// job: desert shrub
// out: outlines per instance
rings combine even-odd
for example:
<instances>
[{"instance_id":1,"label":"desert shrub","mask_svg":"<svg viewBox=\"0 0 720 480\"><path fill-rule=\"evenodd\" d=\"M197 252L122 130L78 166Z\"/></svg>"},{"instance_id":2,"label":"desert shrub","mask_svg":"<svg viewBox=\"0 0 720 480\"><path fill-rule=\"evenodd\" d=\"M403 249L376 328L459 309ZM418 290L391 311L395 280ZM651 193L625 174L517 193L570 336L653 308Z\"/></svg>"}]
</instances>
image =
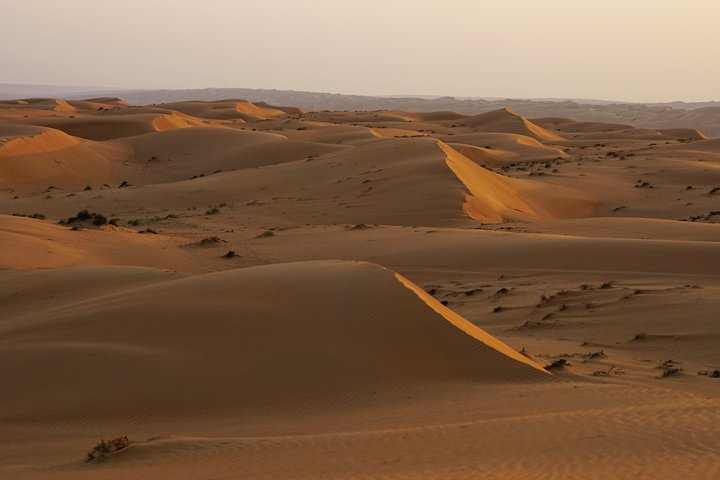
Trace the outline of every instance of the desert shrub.
<instances>
[{"instance_id":1,"label":"desert shrub","mask_svg":"<svg viewBox=\"0 0 720 480\"><path fill-rule=\"evenodd\" d=\"M86 462L102 460L106 455L122 450L128 447L131 443L127 436L121 436L107 441L101 439L97 445L88 453Z\"/></svg>"},{"instance_id":2,"label":"desert shrub","mask_svg":"<svg viewBox=\"0 0 720 480\"><path fill-rule=\"evenodd\" d=\"M206 215L210 215L219 214L220 212L220 210L218 208L214 207L205 212Z\"/></svg>"},{"instance_id":3,"label":"desert shrub","mask_svg":"<svg viewBox=\"0 0 720 480\"><path fill-rule=\"evenodd\" d=\"M553 361L545 366L544 365L544 369L549 371L553 370L562 369L567 366L570 366L570 363L565 358L561 358Z\"/></svg>"},{"instance_id":4,"label":"desert shrub","mask_svg":"<svg viewBox=\"0 0 720 480\"><path fill-rule=\"evenodd\" d=\"M89 213L87 209L82 211L78 212L75 217L78 221L84 221L89 220L92 218L92 214Z\"/></svg>"},{"instance_id":5,"label":"desert shrub","mask_svg":"<svg viewBox=\"0 0 720 480\"><path fill-rule=\"evenodd\" d=\"M266 231L258 235L256 238L265 238L274 236L275 234L274 232L270 230L266 230Z\"/></svg>"}]
</instances>

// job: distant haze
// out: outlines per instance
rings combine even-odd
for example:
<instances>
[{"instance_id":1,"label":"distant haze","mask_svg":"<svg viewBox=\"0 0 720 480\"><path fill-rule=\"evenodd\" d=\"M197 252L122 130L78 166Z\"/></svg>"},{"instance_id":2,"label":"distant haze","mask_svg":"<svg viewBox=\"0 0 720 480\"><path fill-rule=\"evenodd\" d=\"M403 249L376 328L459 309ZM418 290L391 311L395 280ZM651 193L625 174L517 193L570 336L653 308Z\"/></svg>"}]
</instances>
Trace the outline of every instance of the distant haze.
<instances>
[{"instance_id":1,"label":"distant haze","mask_svg":"<svg viewBox=\"0 0 720 480\"><path fill-rule=\"evenodd\" d=\"M172 88L235 87L287 89L377 95L413 94L529 98L540 97L605 99L644 102L681 100L698 101L720 100L720 0L606 0L599 2L568 0L447 0L442 2L421 0L298 0L230 1L126 0L122 2L95 0L0 0L0 11L4 21L0 33L0 83L107 86L121 88Z\"/></svg>"}]
</instances>

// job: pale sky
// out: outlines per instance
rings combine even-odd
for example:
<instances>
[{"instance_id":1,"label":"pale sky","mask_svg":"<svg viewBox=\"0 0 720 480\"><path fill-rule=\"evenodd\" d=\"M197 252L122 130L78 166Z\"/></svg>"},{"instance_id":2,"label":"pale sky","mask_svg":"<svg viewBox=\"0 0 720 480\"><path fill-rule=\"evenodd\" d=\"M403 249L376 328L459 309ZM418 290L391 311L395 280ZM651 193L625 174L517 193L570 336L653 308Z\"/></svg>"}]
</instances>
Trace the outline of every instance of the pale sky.
<instances>
[{"instance_id":1,"label":"pale sky","mask_svg":"<svg viewBox=\"0 0 720 480\"><path fill-rule=\"evenodd\" d=\"M0 83L109 86L135 88L181 88L234 87L286 89L372 95L415 94L464 96L593 98L631 101L720 100L720 0L332 0L0 0Z\"/></svg>"}]
</instances>

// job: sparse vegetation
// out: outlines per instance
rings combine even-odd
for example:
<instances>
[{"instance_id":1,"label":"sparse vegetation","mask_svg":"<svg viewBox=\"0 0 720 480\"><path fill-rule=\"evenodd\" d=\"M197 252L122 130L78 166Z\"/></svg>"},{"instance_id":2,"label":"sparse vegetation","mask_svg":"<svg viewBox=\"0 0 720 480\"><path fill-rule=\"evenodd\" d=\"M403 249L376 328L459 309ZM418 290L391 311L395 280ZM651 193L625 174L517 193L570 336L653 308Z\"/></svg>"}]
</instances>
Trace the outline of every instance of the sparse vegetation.
<instances>
[{"instance_id":1,"label":"sparse vegetation","mask_svg":"<svg viewBox=\"0 0 720 480\"><path fill-rule=\"evenodd\" d=\"M101 439L87 455L86 462L97 461L101 461L105 456L127 448L131 443L127 436L120 436L107 441Z\"/></svg>"},{"instance_id":2,"label":"sparse vegetation","mask_svg":"<svg viewBox=\"0 0 720 480\"><path fill-rule=\"evenodd\" d=\"M275 232L271 230L267 230L262 233L256 236L256 238L266 238L271 237L275 235Z\"/></svg>"},{"instance_id":3,"label":"sparse vegetation","mask_svg":"<svg viewBox=\"0 0 720 480\"><path fill-rule=\"evenodd\" d=\"M220 210L218 208L214 207L209 209L205 212L205 215L212 215L219 214L220 212Z\"/></svg>"},{"instance_id":4,"label":"sparse vegetation","mask_svg":"<svg viewBox=\"0 0 720 480\"><path fill-rule=\"evenodd\" d=\"M43 214L37 213L29 214L13 213L12 216L19 217L25 217L34 219L45 220L46 216Z\"/></svg>"}]
</instances>

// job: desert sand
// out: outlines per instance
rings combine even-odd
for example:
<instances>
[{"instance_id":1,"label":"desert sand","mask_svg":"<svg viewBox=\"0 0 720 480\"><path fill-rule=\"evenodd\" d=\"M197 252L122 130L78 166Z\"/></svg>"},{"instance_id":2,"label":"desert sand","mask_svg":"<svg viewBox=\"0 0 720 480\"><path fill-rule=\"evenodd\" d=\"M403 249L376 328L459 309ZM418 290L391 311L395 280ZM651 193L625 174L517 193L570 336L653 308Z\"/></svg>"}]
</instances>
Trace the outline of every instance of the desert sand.
<instances>
[{"instance_id":1,"label":"desert sand","mask_svg":"<svg viewBox=\"0 0 720 480\"><path fill-rule=\"evenodd\" d=\"M453 112L321 111L235 99L134 106L116 97L73 100L47 98L0 101L0 479L338 479L475 478L492 479L708 479L720 477L720 140L683 123L662 128L555 117L525 118L508 107L472 116ZM113 446L87 456L100 441L118 439Z\"/></svg>"}]
</instances>

